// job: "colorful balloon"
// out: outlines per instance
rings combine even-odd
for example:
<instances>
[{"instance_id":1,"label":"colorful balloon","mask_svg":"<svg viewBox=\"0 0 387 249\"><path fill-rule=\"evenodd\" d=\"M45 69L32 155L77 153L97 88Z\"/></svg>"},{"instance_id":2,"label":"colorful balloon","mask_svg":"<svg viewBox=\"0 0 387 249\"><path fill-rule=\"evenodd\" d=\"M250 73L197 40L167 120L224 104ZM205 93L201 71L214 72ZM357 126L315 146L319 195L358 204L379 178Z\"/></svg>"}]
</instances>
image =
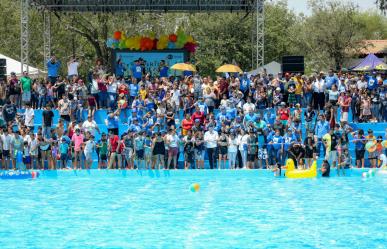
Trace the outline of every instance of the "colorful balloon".
<instances>
[{"instance_id":1,"label":"colorful balloon","mask_svg":"<svg viewBox=\"0 0 387 249\"><path fill-rule=\"evenodd\" d=\"M120 31L115 31L113 35L113 38L116 40L120 40L121 38L122 32Z\"/></svg>"},{"instance_id":2,"label":"colorful balloon","mask_svg":"<svg viewBox=\"0 0 387 249\"><path fill-rule=\"evenodd\" d=\"M174 42L176 42L178 37L177 36L176 34L170 34L169 37L169 41Z\"/></svg>"}]
</instances>

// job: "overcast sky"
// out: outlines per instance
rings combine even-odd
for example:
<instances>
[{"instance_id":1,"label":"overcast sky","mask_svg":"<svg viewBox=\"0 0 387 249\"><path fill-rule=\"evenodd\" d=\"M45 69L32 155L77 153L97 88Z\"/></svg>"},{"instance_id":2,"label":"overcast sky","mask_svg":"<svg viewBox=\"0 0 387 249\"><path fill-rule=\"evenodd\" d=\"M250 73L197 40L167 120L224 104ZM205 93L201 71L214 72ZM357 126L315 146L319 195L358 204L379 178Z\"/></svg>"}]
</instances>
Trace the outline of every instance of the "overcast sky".
<instances>
[{"instance_id":1,"label":"overcast sky","mask_svg":"<svg viewBox=\"0 0 387 249\"><path fill-rule=\"evenodd\" d=\"M297 14L302 12L306 14L310 14L310 10L308 8L307 4L308 0L287 0L289 8L295 10ZM375 0L346 0L349 1L353 2L356 4L360 7L360 9L365 11L368 10L375 10L375 3L374 5Z\"/></svg>"}]
</instances>

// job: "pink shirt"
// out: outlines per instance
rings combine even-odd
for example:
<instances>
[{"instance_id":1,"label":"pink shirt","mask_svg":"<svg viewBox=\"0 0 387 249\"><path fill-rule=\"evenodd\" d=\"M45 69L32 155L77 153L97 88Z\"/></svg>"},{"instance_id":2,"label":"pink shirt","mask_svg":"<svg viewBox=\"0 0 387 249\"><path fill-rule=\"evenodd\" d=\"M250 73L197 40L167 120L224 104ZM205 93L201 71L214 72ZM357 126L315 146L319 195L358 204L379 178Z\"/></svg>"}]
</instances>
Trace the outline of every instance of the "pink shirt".
<instances>
[{"instance_id":1,"label":"pink shirt","mask_svg":"<svg viewBox=\"0 0 387 249\"><path fill-rule=\"evenodd\" d=\"M78 135L75 133L72 137L72 142L74 142L74 150L78 152L81 150L81 146L83 142L84 138L82 134Z\"/></svg>"}]
</instances>

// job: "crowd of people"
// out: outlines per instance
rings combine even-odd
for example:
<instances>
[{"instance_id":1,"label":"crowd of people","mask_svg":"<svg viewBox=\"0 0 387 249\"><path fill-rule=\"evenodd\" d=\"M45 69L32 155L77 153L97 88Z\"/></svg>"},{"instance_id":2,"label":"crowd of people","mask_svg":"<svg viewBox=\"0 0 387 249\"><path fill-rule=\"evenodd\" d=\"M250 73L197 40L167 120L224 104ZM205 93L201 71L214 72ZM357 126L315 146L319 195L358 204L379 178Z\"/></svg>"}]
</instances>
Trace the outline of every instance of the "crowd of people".
<instances>
[{"instance_id":1,"label":"crowd of people","mask_svg":"<svg viewBox=\"0 0 387 249\"><path fill-rule=\"evenodd\" d=\"M228 74L216 77L204 76L191 72L183 72L181 76L169 76L166 61L160 61L159 75L150 75L145 70L143 58L136 60L131 68L124 68L118 60L114 73L109 73L101 60L97 60L96 65L86 77L82 77L77 73L81 62L75 57L68 62L66 78L59 76L62 63L54 56L47 62L48 74L47 79L31 79L25 71L20 79L12 73L10 79L0 83L1 116L0 121L0 156L2 169L26 167L27 169L90 168L93 163L93 155L98 154L98 168L159 169L177 169L180 153L184 159L184 168L202 169L207 159L211 169L236 168L269 168L284 164L288 158L292 158L298 168L308 168L317 157L324 157L333 167L342 168L354 166L364 167L366 142L374 141L377 147L375 151L367 154L372 168L386 164L385 150L382 144L387 134L375 136L372 130L353 130L350 122L387 122L387 84L386 75L379 72L360 74L349 72L319 72L308 76L295 73L281 73L275 76L264 72L258 75L238 74ZM108 112L105 122L107 133L95 120L95 112L102 109ZM35 128L35 112L38 108L42 110L42 125ZM348 145L355 142L355 157L353 161ZM54 124L54 109L58 109L60 117L58 124ZM120 124L124 124L125 130L119 130ZM24 112L18 112L18 108L22 108ZM87 116L82 115L87 109Z\"/></svg>"}]
</instances>

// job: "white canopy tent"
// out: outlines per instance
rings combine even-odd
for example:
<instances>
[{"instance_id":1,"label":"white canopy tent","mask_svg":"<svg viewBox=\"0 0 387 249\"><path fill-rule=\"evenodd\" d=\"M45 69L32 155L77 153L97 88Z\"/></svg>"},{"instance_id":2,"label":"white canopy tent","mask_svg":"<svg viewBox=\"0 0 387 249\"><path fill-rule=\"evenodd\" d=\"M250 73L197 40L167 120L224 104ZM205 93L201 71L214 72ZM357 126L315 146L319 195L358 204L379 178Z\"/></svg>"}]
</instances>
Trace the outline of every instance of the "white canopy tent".
<instances>
[{"instance_id":1,"label":"white canopy tent","mask_svg":"<svg viewBox=\"0 0 387 249\"><path fill-rule=\"evenodd\" d=\"M256 69L249 72L247 73L251 75L256 75L261 73L266 69L267 74L273 74L273 75L277 74L281 72L281 64L275 61L273 61L269 63Z\"/></svg>"},{"instance_id":2,"label":"white canopy tent","mask_svg":"<svg viewBox=\"0 0 387 249\"><path fill-rule=\"evenodd\" d=\"M2 54L0 54L0 59L6 59L6 68L7 70L6 75L10 76L11 72L17 73L15 74L19 76L22 75L21 62L6 56ZM29 75L32 76L37 76L40 74L44 73L44 71L43 71L31 66L29 66ZM22 71L26 71L27 69L27 67L28 66L24 65L24 70Z\"/></svg>"}]
</instances>

